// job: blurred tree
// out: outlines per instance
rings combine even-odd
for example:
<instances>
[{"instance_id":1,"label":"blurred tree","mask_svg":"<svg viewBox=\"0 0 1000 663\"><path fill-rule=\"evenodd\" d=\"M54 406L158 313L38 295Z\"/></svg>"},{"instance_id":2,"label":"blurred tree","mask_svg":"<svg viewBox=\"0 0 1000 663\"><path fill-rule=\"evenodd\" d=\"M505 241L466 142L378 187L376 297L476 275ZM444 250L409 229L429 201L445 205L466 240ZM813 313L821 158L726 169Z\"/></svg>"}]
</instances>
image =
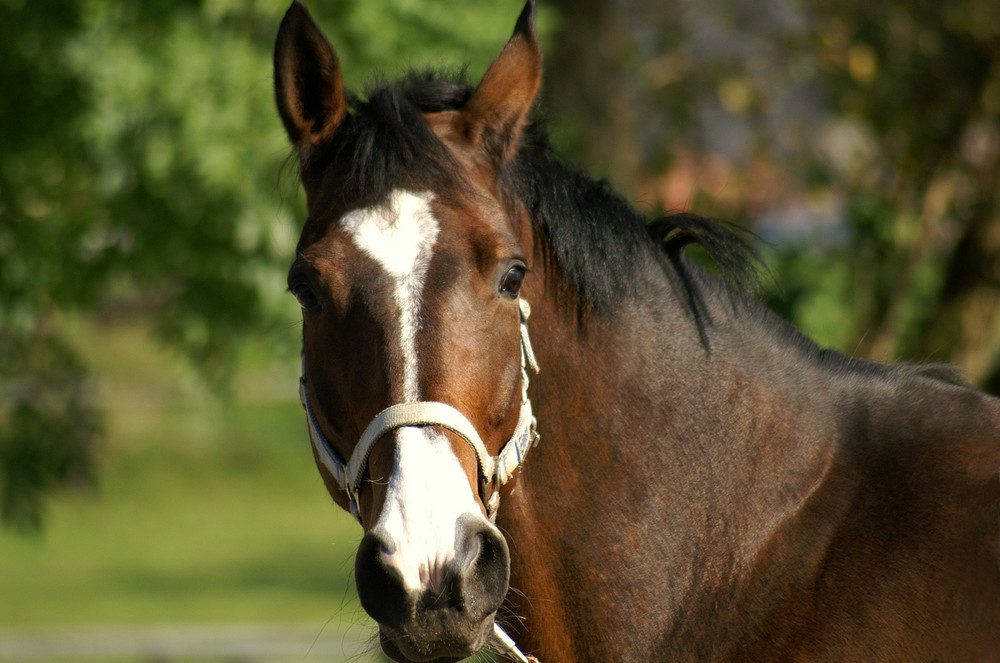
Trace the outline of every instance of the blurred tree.
<instances>
[{"instance_id":1,"label":"blurred tree","mask_svg":"<svg viewBox=\"0 0 1000 663\"><path fill-rule=\"evenodd\" d=\"M272 104L271 49L285 6L261 0L154 0L138 3L115 0L55 0L43 3L0 0L0 146L0 430L0 520L23 529L36 529L42 521L45 497L56 487L94 482L94 451L101 432L99 410L86 369L67 334L64 315L138 314L152 319L161 339L190 357L214 385L225 386L235 352L247 338L267 334L291 356L297 351L297 312L282 286L303 210L293 176L280 177L291 152ZM399 53L415 62L442 65L468 61L481 72L504 41L520 7L507 1L422 4L407 0L355 3L314 1L311 8L337 48L351 87L362 88L376 67L393 76L404 66Z\"/></svg>"},{"instance_id":2,"label":"blurred tree","mask_svg":"<svg viewBox=\"0 0 1000 663\"><path fill-rule=\"evenodd\" d=\"M88 481L92 476L91 448L99 430L96 413L86 397L85 373L53 325L55 303L64 298L88 296L81 277L87 266L71 245L82 240L82 224L74 220L72 210L82 203L90 181L85 168L77 167L83 151L78 135L84 107L84 85L64 64L60 46L80 28L79 12L75 2L23 5L6 1L0 4L0 88L6 92L0 111L0 309L0 519L25 529L38 526L42 496L53 487L73 480Z\"/></svg>"},{"instance_id":3,"label":"blurred tree","mask_svg":"<svg viewBox=\"0 0 1000 663\"><path fill-rule=\"evenodd\" d=\"M884 3L777 0L713 0L662 4L653 0L586 0L586 12L574 12L577 2L553 0L567 18L556 38L547 87L552 114L575 122L566 135L579 155L654 210L692 209L744 223L777 244L773 263L784 292L768 295L769 303L822 343L880 360L935 360L956 362L976 384L1000 393L1000 108L1000 6L994 0L891 0Z\"/></svg>"},{"instance_id":4,"label":"blurred tree","mask_svg":"<svg viewBox=\"0 0 1000 663\"><path fill-rule=\"evenodd\" d=\"M773 263L784 292L768 301L824 344L882 359L953 359L978 383L1000 391L1000 233L996 192L1000 171L1000 7L992 0L892 0L882 3L776 0L677 0L553 0L542 4L542 28L559 27L547 50L545 111L556 119L555 137L568 151L654 210L690 208L749 225L777 244ZM54 487L92 481L101 421L86 371L63 324L63 316L137 312L153 320L161 338L193 359L212 383L225 384L233 353L250 334L267 334L293 354L296 311L280 287L303 209L292 176L279 177L290 153L273 109L270 66L272 41L284 7L262 0L193 0L128 3L117 0L0 1L0 316L0 519L25 528L38 527L46 496ZM375 68L395 76L408 62L446 66L468 61L475 81L508 35L520 1L421 3L405 0L356 3L312 1L310 8L338 49L350 88L363 88Z\"/></svg>"}]
</instances>

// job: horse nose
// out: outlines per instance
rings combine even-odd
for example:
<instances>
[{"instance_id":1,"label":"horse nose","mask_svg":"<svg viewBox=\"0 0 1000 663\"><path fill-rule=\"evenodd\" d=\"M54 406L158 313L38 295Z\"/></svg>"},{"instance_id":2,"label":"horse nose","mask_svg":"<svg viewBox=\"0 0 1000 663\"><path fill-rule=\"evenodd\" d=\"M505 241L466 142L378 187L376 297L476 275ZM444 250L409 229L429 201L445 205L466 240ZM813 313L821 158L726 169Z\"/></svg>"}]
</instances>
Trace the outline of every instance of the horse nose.
<instances>
[{"instance_id":1,"label":"horse nose","mask_svg":"<svg viewBox=\"0 0 1000 663\"><path fill-rule=\"evenodd\" d=\"M485 520L470 515L459 520L456 527L456 559L451 568L454 579L460 583L463 590L464 605L473 620L481 619L498 610L506 595L509 581L509 553L506 541L496 528Z\"/></svg>"},{"instance_id":2,"label":"horse nose","mask_svg":"<svg viewBox=\"0 0 1000 663\"><path fill-rule=\"evenodd\" d=\"M462 621L475 625L496 611L504 600L509 582L509 553L506 541L496 528L479 516L466 514L456 521L453 556L434 570L435 560L428 560L429 571L418 588L404 580L404 573L397 565L402 556L397 553L397 546L383 530L374 530L365 534L358 550L355 567L355 578L362 607L377 623L397 629L409 630L408 626L424 621L426 613L447 611L455 614L448 621ZM437 561L445 557L439 554L434 556Z\"/></svg>"},{"instance_id":3,"label":"horse nose","mask_svg":"<svg viewBox=\"0 0 1000 663\"><path fill-rule=\"evenodd\" d=\"M395 550L395 546L384 533L377 530L365 534L359 546L355 563L355 576L358 593L363 609L378 623L394 627L401 626L409 613L408 604L408 593L400 570L385 562Z\"/></svg>"}]
</instances>

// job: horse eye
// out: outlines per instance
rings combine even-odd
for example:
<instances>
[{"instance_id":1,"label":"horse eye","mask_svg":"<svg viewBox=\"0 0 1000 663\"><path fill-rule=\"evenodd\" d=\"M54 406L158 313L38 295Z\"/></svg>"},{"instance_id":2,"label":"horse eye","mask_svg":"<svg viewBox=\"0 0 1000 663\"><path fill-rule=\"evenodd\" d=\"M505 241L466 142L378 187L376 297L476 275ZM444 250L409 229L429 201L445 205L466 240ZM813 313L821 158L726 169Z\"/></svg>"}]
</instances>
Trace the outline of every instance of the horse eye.
<instances>
[{"instance_id":1,"label":"horse eye","mask_svg":"<svg viewBox=\"0 0 1000 663\"><path fill-rule=\"evenodd\" d=\"M307 285L303 283L299 283L292 286L290 290L297 300L300 306L304 311L311 309L317 305L317 300L311 288Z\"/></svg>"},{"instance_id":2,"label":"horse eye","mask_svg":"<svg viewBox=\"0 0 1000 663\"><path fill-rule=\"evenodd\" d=\"M521 266L515 266L510 268L501 281L500 288L501 293L511 297L516 297L522 285L527 270Z\"/></svg>"}]
</instances>

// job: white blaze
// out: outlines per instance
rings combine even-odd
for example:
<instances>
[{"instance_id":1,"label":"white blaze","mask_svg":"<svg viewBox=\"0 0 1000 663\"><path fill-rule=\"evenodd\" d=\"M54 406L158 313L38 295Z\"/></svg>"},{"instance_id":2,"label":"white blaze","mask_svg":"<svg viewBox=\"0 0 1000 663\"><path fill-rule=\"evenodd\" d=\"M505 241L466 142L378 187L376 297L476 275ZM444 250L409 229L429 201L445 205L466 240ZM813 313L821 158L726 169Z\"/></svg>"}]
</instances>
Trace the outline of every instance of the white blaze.
<instances>
[{"instance_id":1,"label":"white blaze","mask_svg":"<svg viewBox=\"0 0 1000 663\"><path fill-rule=\"evenodd\" d=\"M415 343L421 295L434 244L439 230L438 224L430 209L431 193L416 194L398 190L393 192L385 206L356 210L344 216L340 225L351 234L356 245L381 265L394 281L394 298L400 313L400 334L404 364L403 374L404 398L408 401L417 401L417 359Z\"/></svg>"},{"instance_id":2,"label":"white blaze","mask_svg":"<svg viewBox=\"0 0 1000 663\"><path fill-rule=\"evenodd\" d=\"M455 556L455 528L459 517L466 514L481 515L465 474L445 436L431 428L404 428L397 431L395 460L381 516L375 527L395 544L394 553L385 556L385 562L399 570L409 590L438 586L444 565ZM350 212L341 219L341 226L351 235L356 246L378 263L393 280L393 297L399 312L400 349L403 359L403 397L408 402L419 402L416 336L419 323L421 297L439 226L430 209L431 193L392 192L386 205Z\"/></svg>"},{"instance_id":3,"label":"white blaze","mask_svg":"<svg viewBox=\"0 0 1000 663\"><path fill-rule=\"evenodd\" d=\"M395 550L383 560L401 572L404 584L410 590L439 587L445 565L455 557L455 540L457 519L466 514L480 515L465 474L444 435L429 428L403 428L398 431L395 463L381 516L376 526L395 543Z\"/></svg>"}]
</instances>

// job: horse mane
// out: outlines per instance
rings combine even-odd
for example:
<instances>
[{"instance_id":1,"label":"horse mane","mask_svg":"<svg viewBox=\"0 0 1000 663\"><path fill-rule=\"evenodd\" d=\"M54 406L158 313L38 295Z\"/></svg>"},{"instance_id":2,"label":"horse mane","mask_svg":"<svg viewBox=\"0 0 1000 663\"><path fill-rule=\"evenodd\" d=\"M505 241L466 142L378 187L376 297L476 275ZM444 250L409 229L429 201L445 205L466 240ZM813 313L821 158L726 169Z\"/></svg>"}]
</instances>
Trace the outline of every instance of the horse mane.
<instances>
[{"instance_id":1,"label":"horse mane","mask_svg":"<svg viewBox=\"0 0 1000 663\"><path fill-rule=\"evenodd\" d=\"M637 271L648 267L650 257L667 268L690 244L702 247L723 276L740 291L755 287L759 259L748 242L727 225L690 213L673 214L650 221L633 207L604 180L595 180L560 155L552 145L542 121L527 124L514 157L503 166L500 175L508 209L523 203L537 233L543 236L551 259L560 270L580 309L599 314L611 312L619 301L637 296L643 280ZM462 170L420 116L424 113L461 109L475 90L467 83L465 69L451 75L431 70L411 70L393 84L377 79L364 98L348 94L350 112L331 143L316 159L332 159L346 169L342 190L344 197L377 205L396 187L440 190L463 183Z\"/></svg>"},{"instance_id":2,"label":"horse mane","mask_svg":"<svg viewBox=\"0 0 1000 663\"><path fill-rule=\"evenodd\" d=\"M723 278L739 292L754 291L759 285L760 258L741 230L727 224L688 212L667 215L651 220L636 210L604 180L595 180L560 155L550 143L544 125L537 122L527 127L517 154L502 175L546 237L554 259L575 289L579 305L598 313L610 311L620 299L636 295L641 282L635 270L644 268L646 256L651 256L669 271L689 245L702 247Z\"/></svg>"},{"instance_id":3,"label":"horse mane","mask_svg":"<svg viewBox=\"0 0 1000 663\"><path fill-rule=\"evenodd\" d=\"M649 220L634 208L604 180L595 180L561 156L551 144L544 124L536 121L526 125L518 150L500 172L505 205L512 211L523 204L549 259L561 272L567 295L575 300L577 313L611 314L621 301L640 296L644 277L640 271L657 262L679 288L705 348L709 345L703 293L712 292L740 303L745 316L771 329L787 342L827 365L863 375L894 375L899 378L919 377L956 385L966 382L954 369L937 365L884 365L852 358L819 346L754 298L740 295L757 290L769 273L748 238L752 235L735 227L691 213L672 214ZM350 112L329 146L310 160L336 160L344 175L340 190L345 199L372 205L385 201L392 190L401 186L415 190L445 190L465 182L460 166L422 118L423 113L461 109L475 90L465 82L465 70L451 76L430 70L410 71L394 84L378 79L364 98L349 93ZM693 245L703 249L723 280L709 279L702 269L693 268L684 251Z\"/></svg>"}]
</instances>

